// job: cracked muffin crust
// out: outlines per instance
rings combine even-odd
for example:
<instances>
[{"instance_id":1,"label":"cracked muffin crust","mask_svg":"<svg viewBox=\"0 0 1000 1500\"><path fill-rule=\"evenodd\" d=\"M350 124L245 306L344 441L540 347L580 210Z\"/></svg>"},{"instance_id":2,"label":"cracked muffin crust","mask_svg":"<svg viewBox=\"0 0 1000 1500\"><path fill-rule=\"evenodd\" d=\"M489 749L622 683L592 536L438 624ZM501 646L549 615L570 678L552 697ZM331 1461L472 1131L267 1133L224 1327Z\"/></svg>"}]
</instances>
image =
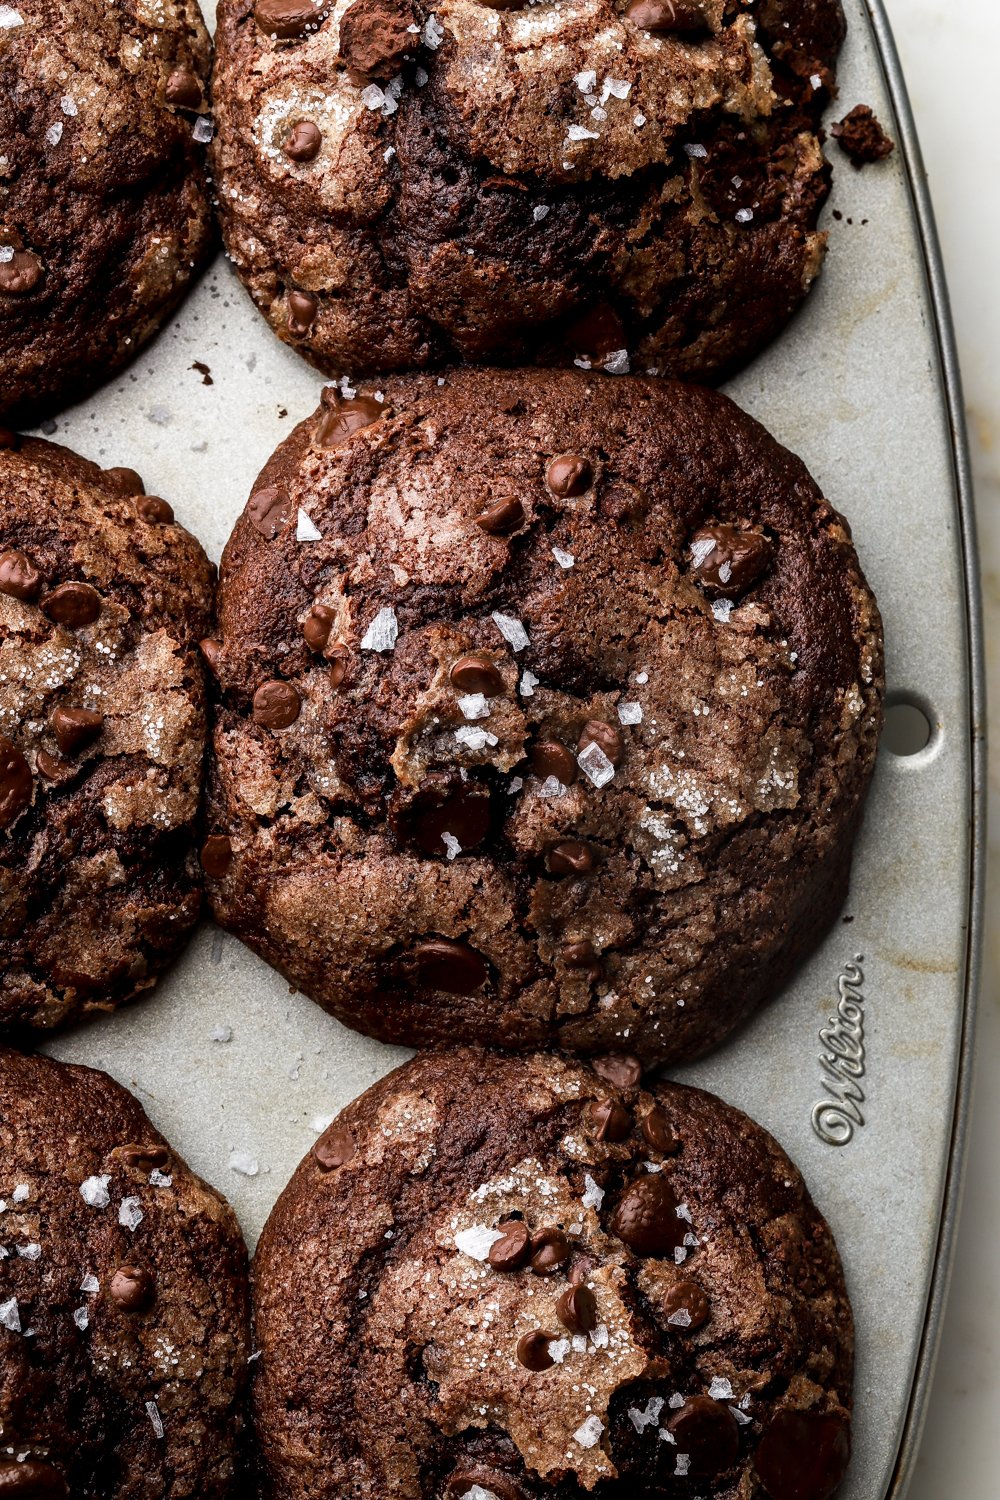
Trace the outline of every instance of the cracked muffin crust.
<instances>
[{"instance_id":1,"label":"cracked muffin crust","mask_svg":"<svg viewBox=\"0 0 1000 1500\"><path fill-rule=\"evenodd\" d=\"M149 986L186 939L201 910L201 883L194 838L205 750L204 680L197 647L210 617L214 571L196 540L175 522L168 502L145 493L141 477L127 469L102 470L63 447L6 435L0 438L0 876L0 1029L48 1029L89 1011L112 1009Z\"/></svg>"},{"instance_id":2,"label":"cracked muffin crust","mask_svg":"<svg viewBox=\"0 0 1000 1500\"><path fill-rule=\"evenodd\" d=\"M342 1021L385 1040L420 1045L476 1041L522 1050L552 1044L586 1053L626 1046L649 1060L690 1058L718 1042L779 986L836 915L846 893L851 850L875 756L883 688L880 620L845 526L800 463L722 394L659 380L464 368L445 377L409 376L353 397L330 387L317 414L299 426L266 466L223 554L215 636L205 645L218 685L205 863L216 918Z\"/></svg>"},{"instance_id":3,"label":"cracked muffin crust","mask_svg":"<svg viewBox=\"0 0 1000 1500\"><path fill-rule=\"evenodd\" d=\"M8 1500L62 1500L68 1496L123 1500L155 1495L166 1500L213 1500L230 1494L243 1430L249 1335L249 1294L246 1252L235 1217L221 1195L201 1181L165 1143L134 1098L102 1072L0 1050L0 1493Z\"/></svg>"},{"instance_id":4,"label":"cracked muffin crust","mask_svg":"<svg viewBox=\"0 0 1000 1500\"><path fill-rule=\"evenodd\" d=\"M0 8L0 416L32 426L43 412L84 394L130 359L175 306L210 250L215 237L204 169L204 144L212 129L207 118L210 44L196 0L59 0L12 0Z\"/></svg>"},{"instance_id":5,"label":"cracked muffin crust","mask_svg":"<svg viewBox=\"0 0 1000 1500\"><path fill-rule=\"evenodd\" d=\"M828 1500L849 1459L853 1334L851 1313L833 1237L788 1158L764 1129L708 1093L663 1082L643 1084L634 1058L603 1059L598 1072L549 1056L507 1059L471 1051L424 1055L388 1076L342 1112L298 1168L264 1229L253 1267L258 1364L252 1402L268 1495L279 1500L325 1495L395 1496L402 1500L529 1500L659 1495L720 1500Z\"/></svg>"},{"instance_id":6,"label":"cracked muffin crust","mask_svg":"<svg viewBox=\"0 0 1000 1500\"><path fill-rule=\"evenodd\" d=\"M214 87L218 133L212 151L225 241L240 277L276 332L327 373L357 375L464 361L578 363L700 377L729 372L769 342L800 304L820 269L827 238L815 228L830 180L817 131L845 28L839 0L574 0L520 5L517 0L331 0L220 0Z\"/></svg>"}]
</instances>

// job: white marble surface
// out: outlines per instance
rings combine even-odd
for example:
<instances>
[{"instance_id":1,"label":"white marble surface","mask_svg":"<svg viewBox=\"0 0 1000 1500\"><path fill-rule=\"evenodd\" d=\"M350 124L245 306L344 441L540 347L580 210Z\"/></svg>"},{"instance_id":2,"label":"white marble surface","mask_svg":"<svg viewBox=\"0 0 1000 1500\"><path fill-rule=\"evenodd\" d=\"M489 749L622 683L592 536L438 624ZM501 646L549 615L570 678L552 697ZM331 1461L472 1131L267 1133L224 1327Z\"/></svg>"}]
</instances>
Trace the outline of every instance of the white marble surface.
<instances>
[{"instance_id":1,"label":"white marble surface","mask_svg":"<svg viewBox=\"0 0 1000 1500\"><path fill-rule=\"evenodd\" d=\"M995 124L996 70L1000 54L1000 8L994 0L886 0L905 70L933 195L957 328L974 465L985 593L987 650L991 709L991 794L994 799L985 979L981 1001L977 1077L963 1212L943 1338L917 1470L908 1500L995 1500L1000 1491L1000 1265L996 1247L1000 1224L1000 1177L995 1166L1000 1131L1000 923L995 919L1000 901L1000 641L1000 297L997 290L997 245L1000 241L1000 161Z\"/></svg>"}]
</instances>

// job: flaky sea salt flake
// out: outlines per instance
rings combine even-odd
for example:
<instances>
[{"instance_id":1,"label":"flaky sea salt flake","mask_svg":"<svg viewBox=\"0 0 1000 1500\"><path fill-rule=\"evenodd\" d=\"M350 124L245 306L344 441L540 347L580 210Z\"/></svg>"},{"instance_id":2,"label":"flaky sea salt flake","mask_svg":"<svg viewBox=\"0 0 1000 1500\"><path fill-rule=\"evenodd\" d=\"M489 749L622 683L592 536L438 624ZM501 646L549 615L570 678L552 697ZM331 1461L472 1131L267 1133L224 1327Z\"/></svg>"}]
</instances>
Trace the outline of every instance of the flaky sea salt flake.
<instances>
[{"instance_id":1,"label":"flaky sea salt flake","mask_svg":"<svg viewBox=\"0 0 1000 1500\"><path fill-rule=\"evenodd\" d=\"M369 650L381 653L393 650L398 637L398 621L393 607L387 606L381 609L370 624L360 644L362 650Z\"/></svg>"},{"instance_id":2,"label":"flaky sea salt flake","mask_svg":"<svg viewBox=\"0 0 1000 1500\"><path fill-rule=\"evenodd\" d=\"M553 557L557 563L562 569L567 570L571 569L575 564L575 559L574 555L557 546L553 546L551 549Z\"/></svg>"},{"instance_id":3,"label":"flaky sea salt flake","mask_svg":"<svg viewBox=\"0 0 1000 1500\"><path fill-rule=\"evenodd\" d=\"M164 1436L164 1425L158 1407L154 1401L147 1401L144 1405L156 1437L161 1440Z\"/></svg>"},{"instance_id":4,"label":"flaky sea salt flake","mask_svg":"<svg viewBox=\"0 0 1000 1500\"><path fill-rule=\"evenodd\" d=\"M297 516L296 541L301 542L309 542L321 540L322 534L315 525L305 510L299 506Z\"/></svg>"},{"instance_id":5,"label":"flaky sea salt flake","mask_svg":"<svg viewBox=\"0 0 1000 1500\"><path fill-rule=\"evenodd\" d=\"M98 1278L91 1273L86 1273L82 1279L79 1290L85 1293L94 1293L100 1290L100 1284Z\"/></svg>"},{"instance_id":6,"label":"flaky sea salt flake","mask_svg":"<svg viewBox=\"0 0 1000 1500\"><path fill-rule=\"evenodd\" d=\"M212 140L214 133L214 123L208 116L199 116L196 121L192 130L193 139L200 144L206 144Z\"/></svg>"},{"instance_id":7,"label":"flaky sea salt flake","mask_svg":"<svg viewBox=\"0 0 1000 1500\"><path fill-rule=\"evenodd\" d=\"M110 1181L110 1175L88 1177L80 1186L80 1193L86 1203L93 1208L106 1208L110 1202L110 1196L108 1188Z\"/></svg>"},{"instance_id":8,"label":"flaky sea salt flake","mask_svg":"<svg viewBox=\"0 0 1000 1500\"><path fill-rule=\"evenodd\" d=\"M17 1297L12 1297L7 1301L0 1304L0 1325L12 1332L18 1333L22 1331Z\"/></svg>"},{"instance_id":9,"label":"flaky sea salt flake","mask_svg":"<svg viewBox=\"0 0 1000 1500\"><path fill-rule=\"evenodd\" d=\"M455 1243L459 1250L473 1259L481 1262L487 1260L489 1252L496 1240L503 1238L502 1232L484 1224L478 1224L455 1234Z\"/></svg>"},{"instance_id":10,"label":"flaky sea salt flake","mask_svg":"<svg viewBox=\"0 0 1000 1500\"><path fill-rule=\"evenodd\" d=\"M608 354L603 361L603 370L609 374L627 374L630 370L630 361L627 349L619 349Z\"/></svg>"},{"instance_id":11,"label":"flaky sea salt flake","mask_svg":"<svg viewBox=\"0 0 1000 1500\"><path fill-rule=\"evenodd\" d=\"M529 697L533 696L536 687L538 686L539 680L530 670L525 669L520 680L520 690L522 696Z\"/></svg>"},{"instance_id":12,"label":"flaky sea salt flake","mask_svg":"<svg viewBox=\"0 0 1000 1500\"><path fill-rule=\"evenodd\" d=\"M601 789L612 780L615 774L615 767L596 741L592 741L578 756L578 764L595 788Z\"/></svg>"},{"instance_id":13,"label":"flaky sea salt flake","mask_svg":"<svg viewBox=\"0 0 1000 1500\"><path fill-rule=\"evenodd\" d=\"M0 30L11 30L24 25L23 17L17 9L8 5L0 5Z\"/></svg>"},{"instance_id":14,"label":"flaky sea salt flake","mask_svg":"<svg viewBox=\"0 0 1000 1500\"><path fill-rule=\"evenodd\" d=\"M73 1313L73 1320L75 1324L80 1331L85 1331L89 1324L89 1313L88 1308L84 1306L75 1309Z\"/></svg>"},{"instance_id":15,"label":"flaky sea salt flake","mask_svg":"<svg viewBox=\"0 0 1000 1500\"><path fill-rule=\"evenodd\" d=\"M448 832L443 832L441 837L446 849L446 856L449 861L454 860L462 851L462 847L458 839L452 834Z\"/></svg>"},{"instance_id":16,"label":"flaky sea salt flake","mask_svg":"<svg viewBox=\"0 0 1000 1500\"><path fill-rule=\"evenodd\" d=\"M489 717L490 712L485 695L481 692L459 696L457 701L463 715L467 720L474 721Z\"/></svg>"},{"instance_id":17,"label":"flaky sea salt flake","mask_svg":"<svg viewBox=\"0 0 1000 1500\"><path fill-rule=\"evenodd\" d=\"M590 1415L573 1434L574 1440L579 1446L585 1449L590 1449L597 1445L605 1426L596 1415Z\"/></svg>"},{"instance_id":18,"label":"flaky sea salt flake","mask_svg":"<svg viewBox=\"0 0 1000 1500\"><path fill-rule=\"evenodd\" d=\"M590 1174L584 1174L585 1190L581 1200L584 1207L599 1210L605 1197L605 1192L596 1182Z\"/></svg>"},{"instance_id":19,"label":"flaky sea salt flake","mask_svg":"<svg viewBox=\"0 0 1000 1500\"><path fill-rule=\"evenodd\" d=\"M589 130L585 126L577 124L570 124L567 130L567 141L572 142L577 142L587 140L596 140L600 138L599 132Z\"/></svg>"},{"instance_id":20,"label":"flaky sea salt flake","mask_svg":"<svg viewBox=\"0 0 1000 1500\"><path fill-rule=\"evenodd\" d=\"M500 612L494 611L491 616L498 629L516 653L530 645L530 638L521 620L515 617Z\"/></svg>"},{"instance_id":21,"label":"flaky sea salt flake","mask_svg":"<svg viewBox=\"0 0 1000 1500\"><path fill-rule=\"evenodd\" d=\"M135 1231L144 1216L137 1197L125 1197L119 1207L118 1222L131 1232Z\"/></svg>"},{"instance_id":22,"label":"flaky sea salt flake","mask_svg":"<svg viewBox=\"0 0 1000 1500\"><path fill-rule=\"evenodd\" d=\"M432 13L428 18L423 28L422 39L425 45L432 50L437 50L444 39L445 33L436 15Z\"/></svg>"},{"instance_id":23,"label":"flaky sea salt flake","mask_svg":"<svg viewBox=\"0 0 1000 1500\"><path fill-rule=\"evenodd\" d=\"M724 1400L729 1401L736 1397L730 1381L726 1377L713 1377L708 1393L711 1398L718 1401Z\"/></svg>"},{"instance_id":24,"label":"flaky sea salt flake","mask_svg":"<svg viewBox=\"0 0 1000 1500\"><path fill-rule=\"evenodd\" d=\"M624 701L619 704L617 709L619 721L624 725L635 725L642 721L643 713L641 705L635 701Z\"/></svg>"}]
</instances>

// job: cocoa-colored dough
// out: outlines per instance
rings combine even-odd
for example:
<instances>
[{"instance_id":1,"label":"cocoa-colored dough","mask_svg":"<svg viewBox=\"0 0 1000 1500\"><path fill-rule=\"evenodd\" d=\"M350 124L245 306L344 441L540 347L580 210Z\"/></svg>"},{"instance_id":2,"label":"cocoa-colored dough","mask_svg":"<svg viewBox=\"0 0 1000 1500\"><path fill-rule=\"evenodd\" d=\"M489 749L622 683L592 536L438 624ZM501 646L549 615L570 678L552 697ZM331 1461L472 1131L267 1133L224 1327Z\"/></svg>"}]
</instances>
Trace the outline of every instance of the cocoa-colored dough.
<instances>
[{"instance_id":1,"label":"cocoa-colored dough","mask_svg":"<svg viewBox=\"0 0 1000 1500\"><path fill-rule=\"evenodd\" d=\"M0 455L0 1030L49 1029L88 1012L109 1010L148 987L186 939L199 915L202 891L193 834L201 790L205 737L204 679L197 644L209 627L214 571L194 538L175 522L168 502L142 493L142 480L130 471L106 471L56 444L12 438Z\"/></svg>"},{"instance_id":2,"label":"cocoa-colored dough","mask_svg":"<svg viewBox=\"0 0 1000 1500\"><path fill-rule=\"evenodd\" d=\"M253 1406L267 1494L273 1500L335 1495L413 1500L573 1500L667 1496L687 1500L829 1500L849 1459L853 1336L851 1313L835 1243L794 1165L765 1130L712 1095L663 1082L618 1088L588 1069L547 1055L508 1060L471 1050L423 1056L390 1075L349 1106L301 1164L269 1218L254 1263L257 1364ZM623 1130L603 1140L595 1123L610 1100L623 1117ZM672 1132L668 1151L649 1143L665 1124ZM640 1231L636 1203L650 1209Z\"/></svg>"},{"instance_id":3,"label":"cocoa-colored dough","mask_svg":"<svg viewBox=\"0 0 1000 1500\"><path fill-rule=\"evenodd\" d=\"M204 164L209 108L210 45L197 0L9 0L0 32L0 417L33 426L44 412L85 395L132 357L174 308L212 248L214 231Z\"/></svg>"},{"instance_id":4,"label":"cocoa-colored dough","mask_svg":"<svg viewBox=\"0 0 1000 1500\"><path fill-rule=\"evenodd\" d=\"M845 525L798 461L723 395L662 380L465 369L440 377L408 376L345 399L333 388L266 465L223 556L213 659L218 691L205 864L216 918L343 1022L386 1040L422 1045L474 1040L522 1050L549 1044L589 1053L624 1046L650 1060L691 1058L717 1043L777 989L837 916L847 889L851 851L876 753L883 686L881 623Z\"/></svg>"},{"instance_id":5,"label":"cocoa-colored dough","mask_svg":"<svg viewBox=\"0 0 1000 1500\"><path fill-rule=\"evenodd\" d=\"M2 1050L0 1054L0 1495L12 1500L224 1500L244 1466L244 1406L249 1347L249 1297L247 1255L235 1217L221 1195L198 1178L156 1132L135 1098L102 1072Z\"/></svg>"},{"instance_id":6,"label":"cocoa-colored dough","mask_svg":"<svg viewBox=\"0 0 1000 1500\"><path fill-rule=\"evenodd\" d=\"M212 156L227 249L253 299L279 335L327 373L361 375L465 360L490 364L582 362L689 377L722 376L765 346L799 306L820 270L827 238L816 226L830 183L818 133L845 27L839 0L613 0L486 4L479 0L316 0L220 0L214 89L218 130Z\"/></svg>"}]
</instances>

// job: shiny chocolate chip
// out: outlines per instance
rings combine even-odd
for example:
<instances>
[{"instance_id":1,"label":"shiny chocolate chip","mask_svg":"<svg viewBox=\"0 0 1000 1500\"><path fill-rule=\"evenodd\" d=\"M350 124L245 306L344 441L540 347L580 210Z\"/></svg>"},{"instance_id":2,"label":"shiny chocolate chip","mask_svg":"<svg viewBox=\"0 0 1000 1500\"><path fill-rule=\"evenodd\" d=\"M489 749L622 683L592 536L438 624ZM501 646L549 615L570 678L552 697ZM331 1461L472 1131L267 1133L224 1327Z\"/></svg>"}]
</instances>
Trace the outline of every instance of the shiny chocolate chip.
<instances>
[{"instance_id":1,"label":"shiny chocolate chip","mask_svg":"<svg viewBox=\"0 0 1000 1500\"><path fill-rule=\"evenodd\" d=\"M194 72L184 67L178 67L169 74L165 87L165 98L168 103L177 107L195 110L200 107L202 100L202 89L200 81Z\"/></svg>"},{"instance_id":2,"label":"shiny chocolate chip","mask_svg":"<svg viewBox=\"0 0 1000 1500\"><path fill-rule=\"evenodd\" d=\"M171 1152L165 1144L132 1144L122 1148L121 1154L124 1165L147 1174L154 1170L167 1171L171 1165Z\"/></svg>"},{"instance_id":3,"label":"shiny chocolate chip","mask_svg":"<svg viewBox=\"0 0 1000 1500\"><path fill-rule=\"evenodd\" d=\"M303 36L309 29L313 29L328 15L329 5L309 0L256 0L254 11L255 22L263 34L283 40L294 39Z\"/></svg>"},{"instance_id":4,"label":"shiny chocolate chip","mask_svg":"<svg viewBox=\"0 0 1000 1500\"><path fill-rule=\"evenodd\" d=\"M532 1236L530 1265L533 1272L539 1275L549 1275L566 1266L570 1257L570 1245L567 1236L557 1227L543 1227Z\"/></svg>"},{"instance_id":5,"label":"shiny chocolate chip","mask_svg":"<svg viewBox=\"0 0 1000 1500\"><path fill-rule=\"evenodd\" d=\"M322 134L314 122L307 120L300 120L291 128L282 148L285 155L295 162L305 163L314 160L318 154L322 144Z\"/></svg>"},{"instance_id":6,"label":"shiny chocolate chip","mask_svg":"<svg viewBox=\"0 0 1000 1500\"><path fill-rule=\"evenodd\" d=\"M0 262L0 294L15 296L27 295L38 285L43 273L43 266L40 258L31 251L15 251L11 259Z\"/></svg>"},{"instance_id":7,"label":"shiny chocolate chip","mask_svg":"<svg viewBox=\"0 0 1000 1500\"><path fill-rule=\"evenodd\" d=\"M310 649L318 653L323 652L329 640L336 617L335 610L324 604L318 603L313 605L304 619L302 627L304 638Z\"/></svg>"},{"instance_id":8,"label":"shiny chocolate chip","mask_svg":"<svg viewBox=\"0 0 1000 1500\"><path fill-rule=\"evenodd\" d=\"M329 678L331 689L336 690L341 686L346 678L350 662L350 653L347 647L342 643L337 643L331 650L329 654Z\"/></svg>"},{"instance_id":9,"label":"shiny chocolate chip","mask_svg":"<svg viewBox=\"0 0 1000 1500\"><path fill-rule=\"evenodd\" d=\"M104 727L104 715L95 711L59 706L53 710L50 719L50 726L55 737L60 751L64 756L73 757L97 739Z\"/></svg>"},{"instance_id":10,"label":"shiny chocolate chip","mask_svg":"<svg viewBox=\"0 0 1000 1500\"><path fill-rule=\"evenodd\" d=\"M148 1310L155 1299L155 1279L147 1270L128 1265L122 1267L115 1272L111 1280L110 1291L112 1301L123 1311L129 1313L138 1313Z\"/></svg>"},{"instance_id":11,"label":"shiny chocolate chip","mask_svg":"<svg viewBox=\"0 0 1000 1500\"><path fill-rule=\"evenodd\" d=\"M0 733L0 829L9 828L31 802L33 793L33 780L29 764L21 752L9 738Z\"/></svg>"},{"instance_id":12,"label":"shiny chocolate chip","mask_svg":"<svg viewBox=\"0 0 1000 1500\"><path fill-rule=\"evenodd\" d=\"M576 759L571 751L560 741L556 739L541 740L533 745L529 752L529 759L534 775L543 781L553 776L563 785L568 787L574 784L579 774Z\"/></svg>"},{"instance_id":13,"label":"shiny chocolate chip","mask_svg":"<svg viewBox=\"0 0 1000 1500\"><path fill-rule=\"evenodd\" d=\"M678 1151L680 1143L664 1111L658 1106L653 1106L642 1118L642 1129L645 1139L652 1148L662 1154L671 1155Z\"/></svg>"},{"instance_id":14,"label":"shiny chocolate chip","mask_svg":"<svg viewBox=\"0 0 1000 1500\"><path fill-rule=\"evenodd\" d=\"M621 762L624 746L623 738L618 728L604 721L593 719L585 723L578 742L579 751L582 752L591 744L595 742L614 767Z\"/></svg>"},{"instance_id":15,"label":"shiny chocolate chip","mask_svg":"<svg viewBox=\"0 0 1000 1500\"><path fill-rule=\"evenodd\" d=\"M662 1173L654 1173L636 1180L627 1188L618 1201L611 1220L611 1229L635 1254L646 1257L672 1256L675 1249L682 1247L688 1223L677 1215L678 1201L669 1182Z\"/></svg>"},{"instance_id":16,"label":"shiny chocolate chip","mask_svg":"<svg viewBox=\"0 0 1000 1500\"><path fill-rule=\"evenodd\" d=\"M57 587L42 597L40 607L47 616L55 622L71 629L80 628L95 622L100 615L102 604L101 597L95 588L83 582L67 582Z\"/></svg>"},{"instance_id":17,"label":"shiny chocolate chip","mask_svg":"<svg viewBox=\"0 0 1000 1500\"><path fill-rule=\"evenodd\" d=\"M572 1285L563 1292L557 1303L556 1309L559 1320L571 1333L580 1334L592 1331L597 1326L597 1306L596 1299L592 1291L584 1285Z\"/></svg>"},{"instance_id":18,"label":"shiny chocolate chip","mask_svg":"<svg viewBox=\"0 0 1000 1500\"><path fill-rule=\"evenodd\" d=\"M689 1456L689 1473L692 1478L710 1478L729 1470L739 1455L739 1426L728 1406L707 1396L693 1396L686 1401L667 1422L667 1429L674 1438L677 1450Z\"/></svg>"},{"instance_id":19,"label":"shiny chocolate chip","mask_svg":"<svg viewBox=\"0 0 1000 1500\"><path fill-rule=\"evenodd\" d=\"M641 1061L630 1053L610 1053L596 1056L590 1059L590 1066L598 1075L619 1088L625 1089L637 1085L641 1080L644 1071Z\"/></svg>"},{"instance_id":20,"label":"shiny chocolate chip","mask_svg":"<svg viewBox=\"0 0 1000 1500\"><path fill-rule=\"evenodd\" d=\"M279 486L267 486L254 493L247 502L246 513L247 517L256 530L267 540L273 540L291 520L293 513L293 508L287 492Z\"/></svg>"},{"instance_id":21,"label":"shiny chocolate chip","mask_svg":"<svg viewBox=\"0 0 1000 1500\"><path fill-rule=\"evenodd\" d=\"M486 961L479 952L467 944L449 939L436 939L422 943L414 951L420 984L426 988L451 994L466 995L472 994L484 984L488 976Z\"/></svg>"},{"instance_id":22,"label":"shiny chocolate chip","mask_svg":"<svg viewBox=\"0 0 1000 1500\"><path fill-rule=\"evenodd\" d=\"M484 655L468 655L455 662L450 671L450 680L453 687L462 694L472 694L481 693L489 698L499 696L504 690L503 677L494 662Z\"/></svg>"},{"instance_id":23,"label":"shiny chocolate chip","mask_svg":"<svg viewBox=\"0 0 1000 1500\"><path fill-rule=\"evenodd\" d=\"M546 482L551 492L560 498L574 498L586 493L593 483L593 469L588 459L578 454L564 454L553 458L546 467Z\"/></svg>"},{"instance_id":24,"label":"shiny chocolate chip","mask_svg":"<svg viewBox=\"0 0 1000 1500\"><path fill-rule=\"evenodd\" d=\"M348 440L352 435L373 425L389 413L387 405L367 397L344 399L335 393L328 395L325 390L323 398L326 409L316 433L316 441L320 446L329 448L339 446Z\"/></svg>"},{"instance_id":25,"label":"shiny chocolate chip","mask_svg":"<svg viewBox=\"0 0 1000 1500\"><path fill-rule=\"evenodd\" d=\"M216 638L206 638L200 641L199 646L203 659L213 675L218 675L219 664L223 649L222 642Z\"/></svg>"},{"instance_id":26,"label":"shiny chocolate chip","mask_svg":"<svg viewBox=\"0 0 1000 1500\"><path fill-rule=\"evenodd\" d=\"M202 846L200 856L201 867L210 878L217 879L224 877L232 864L232 846L230 838L226 835L216 834L208 837Z\"/></svg>"},{"instance_id":27,"label":"shiny chocolate chip","mask_svg":"<svg viewBox=\"0 0 1000 1500\"><path fill-rule=\"evenodd\" d=\"M851 1454L850 1426L847 1419L835 1413L825 1414L784 1409L775 1413L764 1432L754 1458L754 1466L767 1495L773 1500L829 1500L844 1478Z\"/></svg>"},{"instance_id":28,"label":"shiny chocolate chip","mask_svg":"<svg viewBox=\"0 0 1000 1500\"><path fill-rule=\"evenodd\" d=\"M676 1283L665 1292L661 1301L663 1316L674 1331L694 1331L707 1321L710 1311L709 1299L699 1284L691 1280L683 1280Z\"/></svg>"},{"instance_id":29,"label":"shiny chocolate chip","mask_svg":"<svg viewBox=\"0 0 1000 1500\"><path fill-rule=\"evenodd\" d=\"M139 498L136 503L136 512L142 520L150 524L172 524L174 520L174 511L168 502L157 496L146 495Z\"/></svg>"},{"instance_id":30,"label":"shiny chocolate chip","mask_svg":"<svg viewBox=\"0 0 1000 1500\"><path fill-rule=\"evenodd\" d=\"M496 1271L510 1272L518 1269L527 1263L531 1253L531 1239L527 1226L521 1220L511 1220L498 1226L503 1233L503 1237L492 1244L488 1256L489 1263Z\"/></svg>"},{"instance_id":31,"label":"shiny chocolate chip","mask_svg":"<svg viewBox=\"0 0 1000 1500\"><path fill-rule=\"evenodd\" d=\"M688 555L692 576L697 580L708 597L739 597L750 589L771 563L775 549L769 538L760 532L740 530L732 525L719 524L702 528L693 534L688 545Z\"/></svg>"},{"instance_id":32,"label":"shiny chocolate chip","mask_svg":"<svg viewBox=\"0 0 1000 1500\"><path fill-rule=\"evenodd\" d=\"M561 951L561 957L564 964L571 969L587 969L595 973L600 972L600 956L592 941L586 939L565 944Z\"/></svg>"},{"instance_id":33,"label":"shiny chocolate chip","mask_svg":"<svg viewBox=\"0 0 1000 1500\"><path fill-rule=\"evenodd\" d=\"M581 841L573 840L565 840L550 849L547 858L548 870L554 875L561 877L586 875L594 869L594 855L589 846Z\"/></svg>"},{"instance_id":34,"label":"shiny chocolate chip","mask_svg":"<svg viewBox=\"0 0 1000 1500\"><path fill-rule=\"evenodd\" d=\"M515 531L524 525L526 517L523 505L518 497L512 495L503 498L485 509L475 518L476 525L485 532L491 535L505 535Z\"/></svg>"},{"instance_id":35,"label":"shiny chocolate chip","mask_svg":"<svg viewBox=\"0 0 1000 1500\"><path fill-rule=\"evenodd\" d=\"M632 0L625 12L626 18L639 28L652 32L662 34L694 35L705 32L709 29L703 9L697 0Z\"/></svg>"},{"instance_id":36,"label":"shiny chocolate chip","mask_svg":"<svg viewBox=\"0 0 1000 1500\"><path fill-rule=\"evenodd\" d=\"M295 687L279 679L272 679L261 684L256 691L253 700L253 717L262 727L274 731L286 729L298 719L301 709L301 699Z\"/></svg>"},{"instance_id":37,"label":"shiny chocolate chip","mask_svg":"<svg viewBox=\"0 0 1000 1500\"><path fill-rule=\"evenodd\" d=\"M287 329L291 336L297 338L305 337L309 332L317 316L319 305L317 297L312 293L295 290L287 295L288 315Z\"/></svg>"},{"instance_id":38,"label":"shiny chocolate chip","mask_svg":"<svg viewBox=\"0 0 1000 1500\"><path fill-rule=\"evenodd\" d=\"M357 1143L349 1126L344 1122L335 1120L312 1146L312 1155L323 1172L335 1170L349 1161L357 1154Z\"/></svg>"},{"instance_id":39,"label":"shiny chocolate chip","mask_svg":"<svg viewBox=\"0 0 1000 1500\"><path fill-rule=\"evenodd\" d=\"M465 782L449 787L431 787L421 790L405 820L405 829L426 855L443 857L449 851L443 836L448 834L457 841L462 851L474 848L487 836L492 822L492 805L488 788L473 782Z\"/></svg>"},{"instance_id":40,"label":"shiny chocolate chip","mask_svg":"<svg viewBox=\"0 0 1000 1500\"><path fill-rule=\"evenodd\" d=\"M556 1336L541 1330L534 1330L521 1336L516 1347L516 1355L520 1364L532 1372L541 1372L553 1366L555 1362L549 1351L549 1345Z\"/></svg>"},{"instance_id":41,"label":"shiny chocolate chip","mask_svg":"<svg viewBox=\"0 0 1000 1500\"><path fill-rule=\"evenodd\" d=\"M20 1460L9 1458L0 1458L0 1497L4 1500L67 1500L69 1491L66 1479L58 1469L43 1460L31 1458Z\"/></svg>"},{"instance_id":42,"label":"shiny chocolate chip","mask_svg":"<svg viewBox=\"0 0 1000 1500\"><path fill-rule=\"evenodd\" d=\"M37 598L42 586L41 574L24 553L11 549L0 554L0 593L28 602Z\"/></svg>"},{"instance_id":43,"label":"shiny chocolate chip","mask_svg":"<svg viewBox=\"0 0 1000 1500\"><path fill-rule=\"evenodd\" d=\"M36 771L43 779L54 783L62 780L72 773L72 769L65 762L43 750L39 750L36 755Z\"/></svg>"},{"instance_id":44,"label":"shiny chocolate chip","mask_svg":"<svg viewBox=\"0 0 1000 1500\"><path fill-rule=\"evenodd\" d=\"M104 477L117 492L123 495L144 495L146 487L143 480L136 470L126 467L112 467L104 470Z\"/></svg>"},{"instance_id":45,"label":"shiny chocolate chip","mask_svg":"<svg viewBox=\"0 0 1000 1500\"><path fill-rule=\"evenodd\" d=\"M627 1138L631 1131L633 1122L630 1113L620 1101L609 1099L590 1101L586 1108L584 1117L588 1131L595 1139L612 1143L620 1142Z\"/></svg>"}]
</instances>

